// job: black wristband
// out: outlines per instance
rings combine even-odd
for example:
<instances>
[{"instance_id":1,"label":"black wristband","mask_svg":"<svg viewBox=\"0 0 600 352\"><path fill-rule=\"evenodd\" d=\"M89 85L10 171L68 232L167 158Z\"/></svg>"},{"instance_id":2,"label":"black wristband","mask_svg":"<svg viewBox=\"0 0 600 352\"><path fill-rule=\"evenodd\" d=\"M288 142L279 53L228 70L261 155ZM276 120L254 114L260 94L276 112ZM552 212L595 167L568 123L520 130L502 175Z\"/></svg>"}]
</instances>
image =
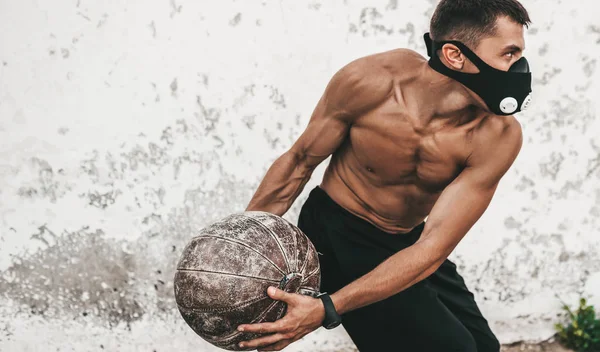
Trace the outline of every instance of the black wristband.
<instances>
[{"instance_id":1,"label":"black wristband","mask_svg":"<svg viewBox=\"0 0 600 352\"><path fill-rule=\"evenodd\" d=\"M322 323L322 326L327 329L332 329L340 325L342 321L341 316L337 312L333 303L330 296L326 293L323 293L316 297L320 298L323 303L325 310L325 317Z\"/></svg>"}]
</instances>

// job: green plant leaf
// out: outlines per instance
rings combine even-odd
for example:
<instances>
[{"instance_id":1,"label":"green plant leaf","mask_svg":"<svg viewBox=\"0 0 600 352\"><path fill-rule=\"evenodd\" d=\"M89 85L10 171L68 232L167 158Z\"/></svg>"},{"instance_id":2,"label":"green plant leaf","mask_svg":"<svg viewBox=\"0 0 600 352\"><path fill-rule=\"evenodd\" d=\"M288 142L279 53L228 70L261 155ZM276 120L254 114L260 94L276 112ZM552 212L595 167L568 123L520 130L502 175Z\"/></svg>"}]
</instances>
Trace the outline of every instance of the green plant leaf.
<instances>
[{"instance_id":1,"label":"green plant leaf","mask_svg":"<svg viewBox=\"0 0 600 352\"><path fill-rule=\"evenodd\" d=\"M569 306L563 303L562 309L567 312L570 320L565 325L557 323L553 326L557 332L558 339L565 347L573 349L578 352L600 352L600 321L596 316L596 311L594 307L588 304L585 298L579 299L579 305L574 312Z\"/></svg>"}]
</instances>

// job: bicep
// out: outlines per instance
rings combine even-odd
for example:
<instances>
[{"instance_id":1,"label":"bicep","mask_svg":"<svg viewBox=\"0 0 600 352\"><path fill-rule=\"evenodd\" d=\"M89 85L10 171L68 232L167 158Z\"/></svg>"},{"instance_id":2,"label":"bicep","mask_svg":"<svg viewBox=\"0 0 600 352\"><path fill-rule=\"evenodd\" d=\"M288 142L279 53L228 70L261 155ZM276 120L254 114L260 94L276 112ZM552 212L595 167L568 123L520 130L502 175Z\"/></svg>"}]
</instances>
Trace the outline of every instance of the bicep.
<instances>
[{"instance_id":1,"label":"bicep","mask_svg":"<svg viewBox=\"0 0 600 352\"><path fill-rule=\"evenodd\" d=\"M308 167L314 167L324 160L336 150L343 142L347 135L350 128L350 122L343 116L331 114L321 110L326 110L321 105L323 98L317 106L309 123L305 130L294 144L291 149Z\"/></svg>"}]
</instances>

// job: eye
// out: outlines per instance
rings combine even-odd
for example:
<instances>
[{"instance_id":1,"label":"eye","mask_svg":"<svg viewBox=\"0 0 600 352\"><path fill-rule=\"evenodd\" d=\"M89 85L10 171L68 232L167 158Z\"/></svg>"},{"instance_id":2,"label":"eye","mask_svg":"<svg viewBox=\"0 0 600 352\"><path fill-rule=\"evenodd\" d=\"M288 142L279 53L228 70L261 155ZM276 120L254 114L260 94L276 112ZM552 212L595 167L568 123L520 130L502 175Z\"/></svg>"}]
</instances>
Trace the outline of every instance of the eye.
<instances>
[{"instance_id":1,"label":"eye","mask_svg":"<svg viewBox=\"0 0 600 352\"><path fill-rule=\"evenodd\" d=\"M516 52L509 52L505 54L506 57L512 59L514 57L515 53Z\"/></svg>"}]
</instances>

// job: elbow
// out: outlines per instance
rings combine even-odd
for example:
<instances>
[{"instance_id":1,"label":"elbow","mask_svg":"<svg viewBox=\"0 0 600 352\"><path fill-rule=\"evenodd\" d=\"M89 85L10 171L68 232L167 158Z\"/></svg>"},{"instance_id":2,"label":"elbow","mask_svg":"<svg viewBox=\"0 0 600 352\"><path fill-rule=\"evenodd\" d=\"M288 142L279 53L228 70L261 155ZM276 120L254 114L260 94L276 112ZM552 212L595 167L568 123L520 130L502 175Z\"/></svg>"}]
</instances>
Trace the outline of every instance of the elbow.
<instances>
[{"instance_id":1,"label":"elbow","mask_svg":"<svg viewBox=\"0 0 600 352\"><path fill-rule=\"evenodd\" d=\"M438 252L439 253L432 253L432 254L428 261L426 265L426 268L423 274L425 276L423 277L428 277L433 274L443 265L446 260L448 256L444 254L442 254Z\"/></svg>"},{"instance_id":2,"label":"elbow","mask_svg":"<svg viewBox=\"0 0 600 352\"><path fill-rule=\"evenodd\" d=\"M434 238L426 236L422 236L421 240L419 240L419 244L424 247L424 252L428 254L426 254L425 259L428 263L428 271L435 272L445 261L452 252L453 248L448 246L446 243L441 243L444 241L439 241Z\"/></svg>"},{"instance_id":3,"label":"elbow","mask_svg":"<svg viewBox=\"0 0 600 352\"><path fill-rule=\"evenodd\" d=\"M317 165L314 165L314 163L311 163L309 156L304 150L297 148L292 148L286 153L291 160L294 166L295 171L302 177L310 177Z\"/></svg>"},{"instance_id":4,"label":"elbow","mask_svg":"<svg viewBox=\"0 0 600 352\"><path fill-rule=\"evenodd\" d=\"M307 152L302 149L295 146L291 147L286 153L289 157L293 159L295 164L300 164L304 162L307 158Z\"/></svg>"}]
</instances>

